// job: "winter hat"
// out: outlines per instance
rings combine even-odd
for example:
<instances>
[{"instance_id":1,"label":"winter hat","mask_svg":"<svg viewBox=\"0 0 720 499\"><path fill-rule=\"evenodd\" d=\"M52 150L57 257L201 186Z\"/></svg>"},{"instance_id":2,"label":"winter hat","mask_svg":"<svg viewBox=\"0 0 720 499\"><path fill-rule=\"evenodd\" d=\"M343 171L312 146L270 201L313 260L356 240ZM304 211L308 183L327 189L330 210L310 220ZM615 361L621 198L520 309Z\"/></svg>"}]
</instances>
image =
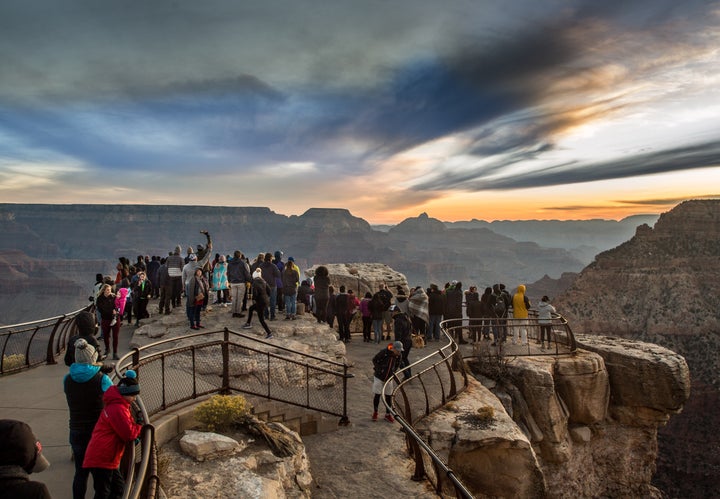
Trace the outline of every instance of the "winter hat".
<instances>
[{"instance_id":1,"label":"winter hat","mask_svg":"<svg viewBox=\"0 0 720 499\"><path fill-rule=\"evenodd\" d=\"M80 338L75 341L75 362L82 364L93 364L98 360L98 355L96 350L93 345L89 344L84 338Z\"/></svg>"},{"instance_id":2,"label":"winter hat","mask_svg":"<svg viewBox=\"0 0 720 499\"><path fill-rule=\"evenodd\" d=\"M190 262L191 261L196 261L197 259L196 255L193 253L191 254L190 254L188 258Z\"/></svg>"},{"instance_id":3,"label":"winter hat","mask_svg":"<svg viewBox=\"0 0 720 499\"><path fill-rule=\"evenodd\" d=\"M261 278L262 276L262 272L260 268L257 268L253 273L253 278Z\"/></svg>"},{"instance_id":4,"label":"winter hat","mask_svg":"<svg viewBox=\"0 0 720 499\"><path fill-rule=\"evenodd\" d=\"M283 252L279 250L278 250L274 252L274 257L278 260L280 260L283 254Z\"/></svg>"},{"instance_id":5,"label":"winter hat","mask_svg":"<svg viewBox=\"0 0 720 499\"><path fill-rule=\"evenodd\" d=\"M94 335L96 331L96 327L95 316L89 312L85 311L81 311L76 317L75 321L78 331L79 335L84 336L90 336Z\"/></svg>"},{"instance_id":6,"label":"winter hat","mask_svg":"<svg viewBox=\"0 0 720 499\"><path fill-rule=\"evenodd\" d=\"M392 346L391 350L402 352L404 351L404 348L402 342L398 341L394 341L391 346Z\"/></svg>"},{"instance_id":7,"label":"winter hat","mask_svg":"<svg viewBox=\"0 0 720 499\"><path fill-rule=\"evenodd\" d=\"M137 373L133 370L127 370L125 375L118 383L118 390L121 395L134 395L139 394L140 390L139 383L137 380Z\"/></svg>"},{"instance_id":8,"label":"winter hat","mask_svg":"<svg viewBox=\"0 0 720 499\"><path fill-rule=\"evenodd\" d=\"M289 256L287 260L290 262L294 262L295 260L293 256Z\"/></svg>"},{"instance_id":9,"label":"winter hat","mask_svg":"<svg viewBox=\"0 0 720 499\"><path fill-rule=\"evenodd\" d=\"M0 466L11 465L17 465L22 467L27 473L40 472L46 469L50 464L42 453L42 446L33 433L29 425L21 421L8 419L0 420L0 440L4 443L0 448Z\"/></svg>"},{"instance_id":10,"label":"winter hat","mask_svg":"<svg viewBox=\"0 0 720 499\"><path fill-rule=\"evenodd\" d=\"M218 262L225 263L226 261L226 257L224 255L220 255L218 260L220 261Z\"/></svg>"}]
</instances>

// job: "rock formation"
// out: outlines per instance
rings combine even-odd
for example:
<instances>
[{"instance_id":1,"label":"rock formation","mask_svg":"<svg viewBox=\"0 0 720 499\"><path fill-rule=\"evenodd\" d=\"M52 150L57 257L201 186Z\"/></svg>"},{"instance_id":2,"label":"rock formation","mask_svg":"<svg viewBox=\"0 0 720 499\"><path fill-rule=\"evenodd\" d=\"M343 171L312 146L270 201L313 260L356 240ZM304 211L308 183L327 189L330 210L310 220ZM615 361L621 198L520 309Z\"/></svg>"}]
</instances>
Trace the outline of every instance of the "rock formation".
<instances>
[{"instance_id":1,"label":"rock formation","mask_svg":"<svg viewBox=\"0 0 720 499\"><path fill-rule=\"evenodd\" d=\"M660 454L656 484L672 496L699 497L715 490L720 479L720 365L720 278L720 200L696 200L684 202L661 216L654 227L640 226L631 240L611 250L599 254L594 262L583 270L566 293L556 299L554 303L559 312L567 317L575 332L614 336L642 340L670 348L686 358L692 375L692 394L683 411L659 431Z\"/></svg>"},{"instance_id":2,"label":"rock formation","mask_svg":"<svg viewBox=\"0 0 720 499\"><path fill-rule=\"evenodd\" d=\"M457 400L422 421L421 428L431 443L477 497L662 497L661 493L650 484L657 456L657 428L678 412L689 395L689 371L682 357L662 347L639 342L602 337L579 337L580 349L576 355L518 357L505 362L503 379L493 380L480 376L484 386L476 382ZM483 363L504 362L485 358L473 364L476 371L483 371ZM480 417L478 411L490 406L493 417Z\"/></svg>"}]
</instances>

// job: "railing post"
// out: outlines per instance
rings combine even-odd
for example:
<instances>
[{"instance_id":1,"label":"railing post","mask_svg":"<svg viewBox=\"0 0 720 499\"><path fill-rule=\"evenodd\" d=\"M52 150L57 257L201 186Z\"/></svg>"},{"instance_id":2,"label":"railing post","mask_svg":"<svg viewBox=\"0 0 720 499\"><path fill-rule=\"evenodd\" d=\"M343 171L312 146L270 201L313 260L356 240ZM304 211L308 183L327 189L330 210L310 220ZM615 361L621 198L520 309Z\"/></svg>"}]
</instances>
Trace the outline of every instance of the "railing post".
<instances>
[{"instance_id":1,"label":"railing post","mask_svg":"<svg viewBox=\"0 0 720 499\"><path fill-rule=\"evenodd\" d=\"M228 394L230 389L229 384L229 330L226 326L223 332L222 355L223 368L222 371L222 384L221 393Z\"/></svg>"},{"instance_id":2,"label":"railing post","mask_svg":"<svg viewBox=\"0 0 720 499\"><path fill-rule=\"evenodd\" d=\"M344 364L343 369L343 415L340 420L339 423L340 426L346 426L350 424L350 422L347 413L347 392L348 372L348 368L347 364Z\"/></svg>"}]
</instances>

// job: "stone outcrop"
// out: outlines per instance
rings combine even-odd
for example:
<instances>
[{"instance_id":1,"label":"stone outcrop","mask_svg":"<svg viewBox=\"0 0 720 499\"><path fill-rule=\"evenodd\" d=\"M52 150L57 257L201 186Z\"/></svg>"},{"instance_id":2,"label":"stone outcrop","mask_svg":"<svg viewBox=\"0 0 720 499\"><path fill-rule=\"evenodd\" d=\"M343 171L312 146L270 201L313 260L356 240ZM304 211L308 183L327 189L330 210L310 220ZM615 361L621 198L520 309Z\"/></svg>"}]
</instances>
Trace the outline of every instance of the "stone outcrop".
<instances>
[{"instance_id":1,"label":"stone outcrop","mask_svg":"<svg viewBox=\"0 0 720 499\"><path fill-rule=\"evenodd\" d=\"M328 268L330 281L337 291L342 284L348 289L352 289L360 300L368 291L372 294L378 291L381 284L386 284L393 294L396 294L396 289L399 285L407 293L409 288L407 280L404 275L381 263L350 263L346 264L324 264ZM313 266L304 273L310 277L314 277L317 266Z\"/></svg>"},{"instance_id":2,"label":"stone outcrop","mask_svg":"<svg viewBox=\"0 0 720 499\"><path fill-rule=\"evenodd\" d=\"M518 357L508 361L485 359L472 364L476 371L484 372L483 363L499 363L503 379L495 381L479 376L485 387L472 383L470 388L444 410L434 413L420 423L428 441L436 448L474 493L481 497L658 497L662 494L651 484L657 453L657 429L682 408L689 395L689 370L683 358L671 351L655 345L611 338L581 337L581 348L575 355L559 356ZM494 415L491 421L478 419L478 408L493 407Z\"/></svg>"},{"instance_id":3,"label":"stone outcrop","mask_svg":"<svg viewBox=\"0 0 720 499\"><path fill-rule=\"evenodd\" d=\"M239 431L232 432L241 442L228 436L187 430L179 441L171 442L161 449L160 458L166 465L161 481L163 490L167 497L188 498L202 497L223 499L250 498L310 498L312 477L304 447L299 436L279 423L273 423L274 428L283 431L297 442L296 452L288 457L277 456L263 445L257 443L248 435Z\"/></svg>"},{"instance_id":4,"label":"stone outcrop","mask_svg":"<svg viewBox=\"0 0 720 499\"><path fill-rule=\"evenodd\" d=\"M684 202L661 216L654 226L640 226L632 239L617 247L599 254L593 263L584 269L565 293L555 299L554 305L568 320L575 332L640 340L669 348L686 358L692 374L692 393L682 413L673 418L667 426L659 430L660 454L655 483L673 497L702 496L715 489L720 476L720 324L720 210L720 200L695 200ZM642 389L651 394L656 388L653 381ZM655 418L656 414L648 413L646 417Z\"/></svg>"}]
</instances>

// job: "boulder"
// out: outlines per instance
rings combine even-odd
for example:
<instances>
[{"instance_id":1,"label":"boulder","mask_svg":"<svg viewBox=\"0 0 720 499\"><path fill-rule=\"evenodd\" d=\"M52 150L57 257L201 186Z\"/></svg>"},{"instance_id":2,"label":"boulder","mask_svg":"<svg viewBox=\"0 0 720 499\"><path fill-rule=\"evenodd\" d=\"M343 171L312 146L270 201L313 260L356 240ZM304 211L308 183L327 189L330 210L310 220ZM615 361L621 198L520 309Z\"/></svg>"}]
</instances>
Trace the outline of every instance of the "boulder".
<instances>
[{"instance_id":1,"label":"boulder","mask_svg":"<svg viewBox=\"0 0 720 499\"><path fill-rule=\"evenodd\" d=\"M226 436L210 432L202 432L190 430L186 430L184 436L179 440L180 447L185 453L198 461L212 460L222 456L228 456L240 451L245 448L245 444L241 445L238 441Z\"/></svg>"}]
</instances>

